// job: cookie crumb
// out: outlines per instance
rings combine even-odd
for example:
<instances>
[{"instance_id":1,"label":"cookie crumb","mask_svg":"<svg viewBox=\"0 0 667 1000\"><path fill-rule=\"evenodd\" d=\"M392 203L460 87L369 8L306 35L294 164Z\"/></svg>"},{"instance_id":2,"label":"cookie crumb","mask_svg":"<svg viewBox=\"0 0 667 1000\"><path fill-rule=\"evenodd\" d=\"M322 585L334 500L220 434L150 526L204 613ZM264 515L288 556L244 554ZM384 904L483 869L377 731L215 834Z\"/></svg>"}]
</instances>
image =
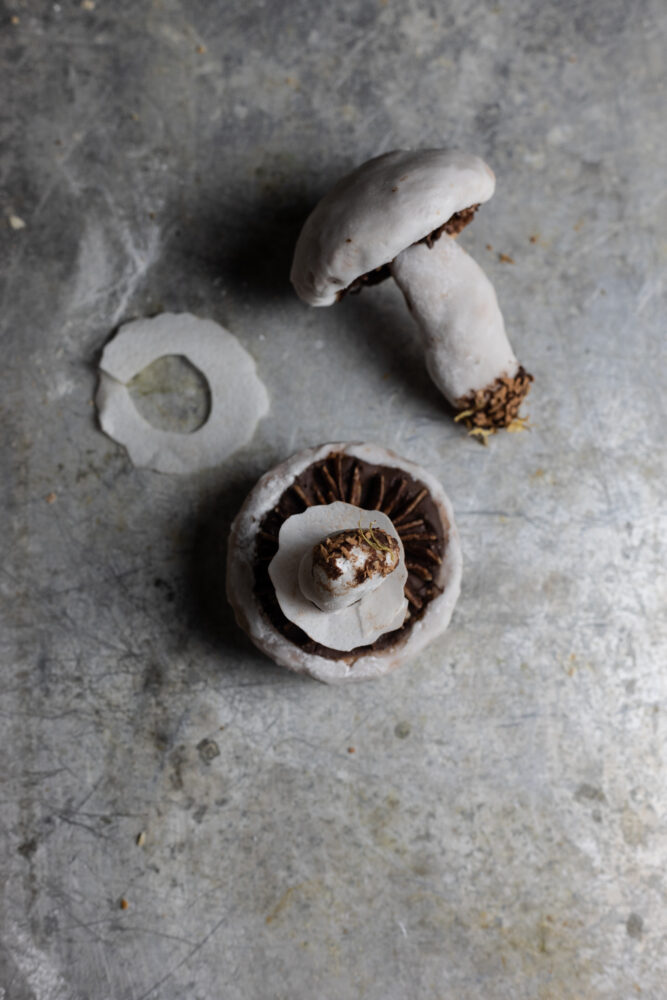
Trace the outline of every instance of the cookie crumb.
<instances>
[{"instance_id":1,"label":"cookie crumb","mask_svg":"<svg viewBox=\"0 0 667 1000\"><path fill-rule=\"evenodd\" d=\"M456 401L456 406L460 411L454 421L464 421L470 433L479 438L484 444L488 435L479 432L487 430L493 432L497 429L512 426L512 430L517 430L516 421L520 420L518 412L522 402L529 390L533 378L521 365L514 377L501 376L490 386L467 395Z\"/></svg>"},{"instance_id":2,"label":"cookie crumb","mask_svg":"<svg viewBox=\"0 0 667 1000\"><path fill-rule=\"evenodd\" d=\"M216 741L210 738L204 738L196 745L201 759L205 764L210 764L216 757L220 756L220 749Z\"/></svg>"}]
</instances>

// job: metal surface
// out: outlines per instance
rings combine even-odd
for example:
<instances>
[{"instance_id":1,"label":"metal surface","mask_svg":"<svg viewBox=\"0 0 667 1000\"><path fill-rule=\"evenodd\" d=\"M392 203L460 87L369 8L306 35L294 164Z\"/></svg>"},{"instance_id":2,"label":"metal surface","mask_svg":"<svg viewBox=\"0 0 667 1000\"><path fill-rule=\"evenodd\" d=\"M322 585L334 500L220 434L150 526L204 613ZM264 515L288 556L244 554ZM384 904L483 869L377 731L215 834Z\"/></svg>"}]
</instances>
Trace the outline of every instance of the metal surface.
<instances>
[{"instance_id":1,"label":"metal surface","mask_svg":"<svg viewBox=\"0 0 667 1000\"><path fill-rule=\"evenodd\" d=\"M2 27L2 426L2 835L2 1000L245 1000L268 997L391 1000L664 997L667 978L665 702L665 186L665 7L659 0L572 2L339 3L7 2ZM222 596L227 524L258 474L298 449L330 438L379 440L439 475L457 510L465 557L463 592L447 635L412 665L377 683L332 690L268 665L235 627ZM390 283L321 311L300 304L287 281L292 246L306 212L336 177L369 156L394 147L445 144L479 152L497 170L498 192L461 239L496 284L514 349L536 380L529 402L531 433L499 436L483 449L455 426L427 376L404 302ZM137 469L97 428L92 403L100 348L120 321L160 310L189 310L227 325L253 354L273 403L251 446L217 470L179 479Z\"/></svg>"}]
</instances>

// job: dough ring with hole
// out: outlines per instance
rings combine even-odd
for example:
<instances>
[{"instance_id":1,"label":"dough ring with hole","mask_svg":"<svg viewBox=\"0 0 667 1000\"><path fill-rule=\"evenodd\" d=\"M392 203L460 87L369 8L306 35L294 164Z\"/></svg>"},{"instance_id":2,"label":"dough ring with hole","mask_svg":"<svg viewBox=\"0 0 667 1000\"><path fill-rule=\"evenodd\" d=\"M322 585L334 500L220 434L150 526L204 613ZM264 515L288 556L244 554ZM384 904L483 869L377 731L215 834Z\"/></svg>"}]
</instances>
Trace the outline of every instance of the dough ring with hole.
<instances>
[{"instance_id":1,"label":"dough ring with hole","mask_svg":"<svg viewBox=\"0 0 667 1000\"><path fill-rule=\"evenodd\" d=\"M266 389L256 372L254 360L237 339L227 330L213 321L200 319L190 314L163 314L153 318L136 320L125 324L105 347L100 363L100 382L96 397L100 424L104 432L126 448L134 465L165 473L187 474L220 464L251 439L259 421L268 411L269 401ZM178 355L187 359L206 379L210 393L210 413L203 425L191 433L178 433L153 427L136 409L127 386L131 379L151 363L166 355Z\"/></svg>"}]
</instances>

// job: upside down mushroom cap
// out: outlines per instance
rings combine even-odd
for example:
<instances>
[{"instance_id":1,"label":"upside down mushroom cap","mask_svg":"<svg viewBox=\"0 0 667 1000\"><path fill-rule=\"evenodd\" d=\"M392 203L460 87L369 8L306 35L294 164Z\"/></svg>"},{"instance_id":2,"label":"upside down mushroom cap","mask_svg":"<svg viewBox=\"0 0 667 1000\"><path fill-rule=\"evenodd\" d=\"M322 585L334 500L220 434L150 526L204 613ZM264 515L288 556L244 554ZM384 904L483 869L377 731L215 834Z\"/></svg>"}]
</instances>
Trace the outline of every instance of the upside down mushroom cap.
<instances>
[{"instance_id":1,"label":"upside down mushroom cap","mask_svg":"<svg viewBox=\"0 0 667 1000\"><path fill-rule=\"evenodd\" d=\"M438 480L425 469L373 443L335 442L304 450L265 474L251 491L233 523L230 535L227 562L227 596L239 625L259 648L276 663L324 682L334 684L361 681L382 676L410 660L446 630L460 592L462 553L451 504ZM335 453L378 466L387 465L403 471L427 489L435 507L435 513L445 532L446 542L441 561L433 566L433 583L436 592L417 621L385 648L363 647L335 659L298 645L279 630L267 614L256 584L255 570L258 535L265 514L276 506L281 496L306 469Z\"/></svg>"},{"instance_id":2,"label":"upside down mushroom cap","mask_svg":"<svg viewBox=\"0 0 667 1000\"><path fill-rule=\"evenodd\" d=\"M488 200L495 190L495 176L490 167L477 156L456 151L432 150L396 150L371 159L340 180L318 204L306 221L297 242L290 278L300 298L315 307L334 304L338 295L358 278L390 262L402 251L440 227L457 212Z\"/></svg>"}]
</instances>

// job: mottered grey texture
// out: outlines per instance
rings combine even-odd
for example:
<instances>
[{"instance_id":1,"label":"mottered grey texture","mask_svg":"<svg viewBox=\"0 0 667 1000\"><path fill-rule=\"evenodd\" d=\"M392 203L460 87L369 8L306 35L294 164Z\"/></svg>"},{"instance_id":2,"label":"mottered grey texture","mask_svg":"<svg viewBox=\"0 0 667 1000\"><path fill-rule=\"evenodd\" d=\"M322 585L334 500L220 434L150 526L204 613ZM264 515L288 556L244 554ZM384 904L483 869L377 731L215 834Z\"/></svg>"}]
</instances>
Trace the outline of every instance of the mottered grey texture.
<instances>
[{"instance_id":1,"label":"mottered grey texture","mask_svg":"<svg viewBox=\"0 0 667 1000\"><path fill-rule=\"evenodd\" d=\"M660 0L395 2L142 2L6 0L2 11L0 149L2 289L2 691L0 991L1 1000L311 1000L619 1000L664 997L667 978L666 855L666 626L665 275L667 271L664 95L666 10ZM229 522L258 475L299 448L331 440L376 440L429 467L443 482L457 512L465 559L463 591L448 633L410 666L378 682L332 690L269 665L235 626L223 596L224 555ZM499 435L483 449L456 424L426 375L415 331L398 290L390 282L322 311L304 307L287 283L292 247L306 214L334 179L366 158L395 147L457 146L485 156L498 175L497 194L460 238L495 283L515 353L537 380L528 401L530 432ZM161 311L190 311L228 326L252 354L273 402L251 445L220 467L189 478L134 469L123 450L99 432L92 403L101 348L120 322ZM132 389L142 411L192 429L206 414L200 379L170 362Z\"/></svg>"}]
</instances>

